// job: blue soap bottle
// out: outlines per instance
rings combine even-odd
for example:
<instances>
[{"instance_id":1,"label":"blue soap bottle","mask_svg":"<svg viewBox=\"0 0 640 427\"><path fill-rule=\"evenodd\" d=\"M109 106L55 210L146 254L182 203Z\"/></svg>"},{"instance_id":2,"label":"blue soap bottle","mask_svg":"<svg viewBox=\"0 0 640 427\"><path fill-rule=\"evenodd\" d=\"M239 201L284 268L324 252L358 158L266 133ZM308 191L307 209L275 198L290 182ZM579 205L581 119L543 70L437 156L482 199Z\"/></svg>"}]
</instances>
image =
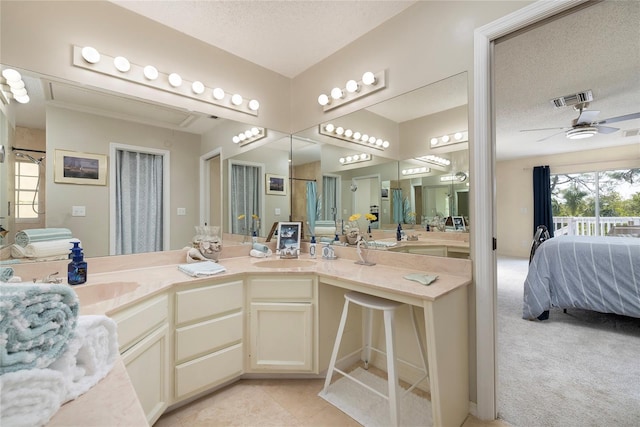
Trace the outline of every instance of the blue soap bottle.
<instances>
[{"instance_id":1,"label":"blue soap bottle","mask_svg":"<svg viewBox=\"0 0 640 427\"><path fill-rule=\"evenodd\" d=\"M396 233L396 237L397 241L401 241L402 237L402 228L400 223L398 223L398 225Z\"/></svg>"},{"instance_id":2,"label":"blue soap bottle","mask_svg":"<svg viewBox=\"0 0 640 427\"><path fill-rule=\"evenodd\" d=\"M72 285L76 285L85 283L87 279L87 263L83 259L83 255L82 248L79 247L79 242L72 242L74 246L71 250L70 258L73 260L68 264L68 284Z\"/></svg>"}]
</instances>

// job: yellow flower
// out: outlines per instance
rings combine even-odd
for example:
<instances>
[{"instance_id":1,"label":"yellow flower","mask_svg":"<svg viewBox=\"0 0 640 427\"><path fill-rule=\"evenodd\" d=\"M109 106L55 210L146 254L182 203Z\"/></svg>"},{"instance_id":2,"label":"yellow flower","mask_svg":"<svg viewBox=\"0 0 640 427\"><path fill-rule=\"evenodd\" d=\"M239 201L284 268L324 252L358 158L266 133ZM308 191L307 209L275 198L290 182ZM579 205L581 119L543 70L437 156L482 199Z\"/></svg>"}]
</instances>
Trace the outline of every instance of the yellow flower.
<instances>
[{"instance_id":1,"label":"yellow flower","mask_svg":"<svg viewBox=\"0 0 640 427\"><path fill-rule=\"evenodd\" d=\"M415 217L416 215L416 213L414 212L410 212L407 214L411 217Z\"/></svg>"},{"instance_id":2,"label":"yellow flower","mask_svg":"<svg viewBox=\"0 0 640 427\"><path fill-rule=\"evenodd\" d=\"M361 216L361 214L354 214L349 217L349 221L357 221Z\"/></svg>"},{"instance_id":3,"label":"yellow flower","mask_svg":"<svg viewBox=\"0 0 640 427\"><path fill-rule=\"evenodd\" d=\"M252 218L256 220L260 218L259 217L257 214L252 214Z\"/></svg>"},{"instance_id":4,"label":"yellow flower","mask_svg":"<svg viewBox=\"0 0 640 427\"><path fill-rule=\"evenodd\" d=\"M366 213L365 216L365 218L369 221L375 221L377 219L376 216L370 213Z\"/></svg>"},{"instance_id":5,"label":"yellow flower","mask_svg":"<svg viewBox=\"0 0 640 427\"><path fill-rule=\"evenodd\" d=\"M238 216L237 219L240 220L244 219L245 218L245 214L242 214Z\"/></svg>"}]
</instances>

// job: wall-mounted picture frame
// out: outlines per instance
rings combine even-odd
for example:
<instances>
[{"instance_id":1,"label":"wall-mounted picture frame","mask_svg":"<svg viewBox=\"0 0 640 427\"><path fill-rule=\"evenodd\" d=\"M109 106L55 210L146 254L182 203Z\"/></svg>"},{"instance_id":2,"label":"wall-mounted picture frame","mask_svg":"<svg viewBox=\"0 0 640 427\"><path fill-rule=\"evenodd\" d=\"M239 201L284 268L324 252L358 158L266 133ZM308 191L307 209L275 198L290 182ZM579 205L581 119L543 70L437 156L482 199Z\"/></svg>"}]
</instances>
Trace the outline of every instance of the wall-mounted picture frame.
<instances>
[{"instance_id":1,"label":"wall-mounted picture frame","mask_svg":"<svg viewBox=\"0 0 640 427\"><path fill-rule=\"evenodd\" d=\"M279 222L277 228L277 246L276 244L277 251L290 250L300 250L300 243L302 232L302 222Z\"/></svg>"},{"instance_id":2,"label":"wall-mounted picture frame","mask_svg":"<svg viewBox=\"0 0 640 427\"><path fill-rule=\"evenodd\" d=\"M466 230L464 218L461 216L454 216L452 217L454 229L457 231L464 231Z\"/></svg>"},{"instance_id":3,"label":"wall-mounted picture frame","mask_svg":"<svg viewBox=\"0 0 640 427\"><path fill-rule=\"evenodd\" d=\"M106 185L107 179L107 155L60 150L56 149L54 159L54 182L84 185Z\"/></svg>"},{"instance_id":4,"label":"wall-mounted picture frame","mask_svg":"<svg viewBox=\"0 0 640 427\"><path fill-rule=\"evenodd\" d=\"M284 176L272 174L266 174L266 180L265 178L266 188L266 194L273 195L280 195L285 196L287 188L286 187L286 177Z\"/></svg>"}]
</instances>

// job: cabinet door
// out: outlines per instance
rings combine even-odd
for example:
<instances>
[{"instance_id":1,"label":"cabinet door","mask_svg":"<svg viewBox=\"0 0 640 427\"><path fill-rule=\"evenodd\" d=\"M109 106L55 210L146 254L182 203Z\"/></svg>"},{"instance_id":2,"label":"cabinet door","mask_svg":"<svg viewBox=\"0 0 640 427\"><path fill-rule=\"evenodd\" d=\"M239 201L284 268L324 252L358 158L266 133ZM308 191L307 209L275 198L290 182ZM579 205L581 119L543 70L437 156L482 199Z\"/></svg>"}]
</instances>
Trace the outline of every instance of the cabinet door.
<instances>
[{"instance_id":1,"label":"cabinet door","mask_svg":"<svg viewBox=\"0 0 640 427\"><path fill-rule=\"evenodd\" d=\"M251 321L250 334L250 368L255 371L267 370L272 371L301 372L311 372L313 368L313 307L311 303L252 302L250 310Z\"/></svg>"},{"instance_id":2,"label":"cabinet door","mask_svg":"<svg viewBox=\"0 0 640 427\"><path fill-rule=\"evenodd\" d=\"M132 383L150 425L157 420L168 406L169 392L169 367L167 357L168 353L169 333L169 325L165 324L147 336L124 353L122 357Z\"/></svg>"}]
</instances>

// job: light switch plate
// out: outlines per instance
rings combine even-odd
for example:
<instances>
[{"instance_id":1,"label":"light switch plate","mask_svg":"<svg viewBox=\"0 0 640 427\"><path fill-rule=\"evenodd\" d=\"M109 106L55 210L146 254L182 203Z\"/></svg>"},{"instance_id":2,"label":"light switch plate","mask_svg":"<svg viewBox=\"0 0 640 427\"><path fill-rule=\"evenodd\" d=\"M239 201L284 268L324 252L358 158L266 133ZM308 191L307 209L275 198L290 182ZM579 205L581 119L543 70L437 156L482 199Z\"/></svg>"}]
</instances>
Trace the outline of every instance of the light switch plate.
<instances>
[{"instance_id":1,"label":"light switch plate","mask_svg":"<svg viewBox=\"0 0 640 427\"><path fill-rule=\"evenodd\" d=\"M177 208L177 215L182 216L186 215L186 208Z\"/></svg>"},{"instance_id":2,"label":"light switch plate","mask_svg":"<svg viewBox=\"0 0 640 427\"><path fill-rule=\"evenodd\" d=\"M72 206L72 216L75 217L82 217L86 216L86 207L84 206Z\"/></svg>"},{"instance_id":3,"label":"light switch plate","mask_svg":"<svg viewBox=\"0 0 640 427\"><path fill-rule=\"evenodd\" d=\"M279 208L275 208L275 215L280 215L281 213L281 209Z\"/></svg>"}]
</instances>

